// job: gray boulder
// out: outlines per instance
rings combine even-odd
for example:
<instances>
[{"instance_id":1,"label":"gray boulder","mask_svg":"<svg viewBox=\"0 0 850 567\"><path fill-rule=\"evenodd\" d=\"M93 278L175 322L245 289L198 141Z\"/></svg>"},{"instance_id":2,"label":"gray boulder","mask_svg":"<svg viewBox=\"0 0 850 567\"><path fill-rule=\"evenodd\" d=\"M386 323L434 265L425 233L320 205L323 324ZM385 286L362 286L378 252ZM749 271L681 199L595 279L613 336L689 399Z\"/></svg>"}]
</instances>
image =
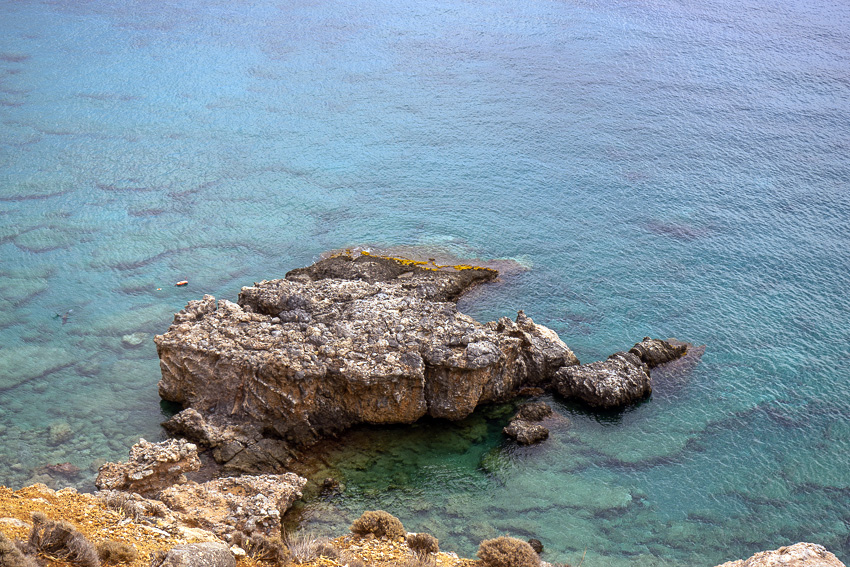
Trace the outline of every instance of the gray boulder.
<instances>
[{"instance_id":1,"label":"gray boulder","mask_svg":"<svg viewBox=\"0 0 850 567\"><path fill-rule=\"evenodd\" d=\"M215 542L201 542L203 543L186 544L177 546L168 551L165 557L158 567L236 567L236 559L226 544Z\"/></svg>"},{"instance_id":2,"label":"gray boulder","mask_svg":"<svg viewBox=\"0 0 850 567\"><path fill-rule=\"evenodd\" d=\"M518 419L514 419L503 431L506 435L514 439L519 443L525 445L537 443L541 442L549 437L549 430L541 425Z\"/></svg>"},{"instance_id":3,"label":"gray boulder","mask_svg":"<svg viewBox=\"0 0 850 567\"><path fill-rule=\"evenodd\" d=\"M688 345L675 340L666 341L659 339L653 339L649 337L644 337L642 341L634 345L629 352L639 357L651 369L655 367L672 361L680 358L686 354Z\"/></svg>"},{"instance_id":4,"label":"gray boulder","mask_svg":"<svg viewBox=\"0 0 850 567\"><path fill-rule=\"evenodd\" d=\"M555 373L554 386L562 396L577 398L594 407L611 408L622 406L639 400L651 394L651 384L648 366L637 356L632 353L617 352L605 360L579 366L563 367Z\"/></svg>"}]
</instances>

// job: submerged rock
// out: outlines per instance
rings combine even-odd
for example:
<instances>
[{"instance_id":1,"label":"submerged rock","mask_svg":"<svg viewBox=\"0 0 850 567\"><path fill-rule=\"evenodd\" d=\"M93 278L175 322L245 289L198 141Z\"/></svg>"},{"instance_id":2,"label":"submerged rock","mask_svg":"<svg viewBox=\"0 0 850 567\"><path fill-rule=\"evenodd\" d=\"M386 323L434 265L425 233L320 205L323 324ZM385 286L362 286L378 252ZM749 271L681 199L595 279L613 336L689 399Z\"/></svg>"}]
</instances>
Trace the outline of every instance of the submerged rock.
<instances>
[{"instance_id":1,"label":"submerged rock","mask_svg":"<svg viewBox=\"0 0 850 567\"><path fill-rule=\"evenodd\" d=\"M632 353L619 352L612 355L606 360L579 366L561 368L555 375L555 387L562 396L578 398L592 406L608 408L617 407L640 400L650 394L651 386L649 368L639 357Z\"/></svg>"},{"instance_id":2,"label":"submerged rock","mask_svg":"<svg viewBox=\"0 0 850 567\"><path fill-rule=\"evenodd\" d=\"M520 406L514 418L529 421L540 421L552 415L553 415L553 410L547 403L540 401L536 402L529 402Z\"/></svg>"},{"instance_id":3,"label":"submerged rock","mask_svg":"<svg viewBox=\"0 0 850 567\"><path fill-rule=\"evenodd\" d=\"M455 301L467 288L496 278L495 270L459 266L451 268L363 254L358 256L336 256L288 273L284 280L264 281L241 290L238 304L208 296L188 304L165 334L155 337L162 373L159 389L161 397L197 411L209 423L217 420L218 430L245 426L252 430L234 444L195 423L178 426L219 448L219 459L228 462L240 454L248 467L250 459L244 450L273 439L291 446L309 443L358 423L411 423L426 415L455 420L468 416L479 403L509 400L521 387L547 385L560 367L579 364L572 352L551 330L537 324L520 312L515 322L506 318L484 325L457 311Z\"/></svg>"},{"instance_id":4,"label":"submerged rock","mask_svg":"<svg viewBox=\"0 0 850 567\"><path fill-rule=\"evenodd\" d=\"M507 427L503 429L504 434L514 439L521 444L532 444L540 442L548 438L549 434L548 428L538 424L532 423L548 418L554 414L550 406L544 402L528 402L521 406Z\"/></svg>"},{"instance_id":5,"label":"submerged rock","mask_svg":"<svg viewBox=\"0 0 850 567\"><path fill-rule=\"evenodd\" d=\"M549 430L543 426L519 419L514 419L508 426L503 429L504 433L508 436L514 439L519 443L524 445L538 443L548 438L549 434Z\"/></svg>"},{"instance_id":6,"label":"submerged rock","mask_svg":"<svg viewBox=\"0 0 850 567\"><path fill-rule=\"evenodd\" d=\"M822 545L802 542L789 546L780 547L776 550L760 552L745 560L739 560L725 563L717 567L845 567L843 563L833 554L826 550Z\"/></svg>"},{"instance_id":7,"label":"submerged rock","mask_svg":"<svg viewBox=\"0 0 850 567\"><path fill-rule=\"evenodd\" d=\"M201 465L195 445L183 439L151 443L141 438L130 450L130 458L127 462L117 463L107 463L100 467L95 483L99 490L117 490L137 493L143 495L153 495L172 485L187 482L184 473L199 470Z\"/></svg>"}]
</instances>

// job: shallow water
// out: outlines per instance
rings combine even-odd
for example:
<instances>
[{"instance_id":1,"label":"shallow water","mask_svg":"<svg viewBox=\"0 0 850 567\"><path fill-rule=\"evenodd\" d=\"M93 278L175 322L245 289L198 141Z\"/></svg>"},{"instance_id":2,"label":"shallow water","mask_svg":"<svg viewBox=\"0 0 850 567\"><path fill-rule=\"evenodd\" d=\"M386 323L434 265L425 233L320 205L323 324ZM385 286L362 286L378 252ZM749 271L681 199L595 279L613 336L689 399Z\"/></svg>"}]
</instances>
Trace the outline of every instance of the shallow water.
<instances>
[{"instance_id":1,"label":"shallow water","mask_svg":"<svg viewBox=\"0 0 850 567\"><path fill-rule=\"evenodd\" d=\"M304 529L341 529L364 508L382 506L403 519L408 530L433 530L445 548L472 555L479 539L504 532L543 539L549 559L601 565L709 565L799 540L820 542L850 562L850 371L850 143L850 7L834 0L709 2L291 2L19 2L0 0L0 482L14 487L38 480L90 489L99 462L122 459L138 437L161 439L157 359L151 336L166 329L174 311L205 293L234 300L240 287L309 263L325 250L362 244L421 247L462 257L511 258L530 268L462 299L460 308L483 322L523 310L558 332L584 362L600 359L646 336L676 337L707 346L701 362L686 378L658 384L651 399L618 415L601 416L553 399L557 412L573 422L540 447L517 449L501 439L509 408L486 408L462 424L429 423L352 433L351 448L327 456L347 488L338 496L315 499L300 511ZM75 478L45 477L43 466L66 461L82 469Z\"/></svg>"}]
</instances>

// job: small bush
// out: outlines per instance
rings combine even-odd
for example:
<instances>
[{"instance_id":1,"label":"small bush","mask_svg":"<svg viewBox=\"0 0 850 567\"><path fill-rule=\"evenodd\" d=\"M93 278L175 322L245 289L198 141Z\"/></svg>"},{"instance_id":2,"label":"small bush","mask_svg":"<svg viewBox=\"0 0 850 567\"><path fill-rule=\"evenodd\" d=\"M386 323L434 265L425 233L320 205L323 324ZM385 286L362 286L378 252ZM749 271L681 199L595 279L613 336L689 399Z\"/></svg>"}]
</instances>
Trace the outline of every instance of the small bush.
<instances>
[{"instance_id":1,"label":"small bush","mask_svg":"<svg viewBox=\"0 0 850 567\"><path fill-rule=\"evenodd\" d=\"M285 565L289 562L291 556L289 550L280 538L273 538L257 533L250 536L242 532L235 532L232 539L232 543L242 548L249 557L259 560L276 564Z\"/></svg>"},{"instance_id":2,"label":"small bush","mask_svg":"<svg viewBox=\"0 0 850 567\"><path fill-rule=\"evenodd\" d=\"M0 567L39 567L34 559L25 555L17 546L2 533L0 533Z\"/></svg>"},{"instance_id":3,"label":"small bush","mask_svg":"<svg viewBox=\"0 0 850 567\"><path fill-rule=\"evenodd\" d=\"M80 567L100 567L100 562L96 551L89 541L69 523L62 521L50 521L42 512L35 512L32 517L33 521L33 527L30 532L29 543L37 552L57 559L64 560Z\"/></svg>"},{"instance_id":4,"label":"small bush","mask_svg":"<svg viewBox=\"0 0 850 567\"><path fill-rule=\"evenodd\" d=\"M138 553L136 549L131 545L111 540L107 540L97 544L96 549L100 560L104 563L108 564L127 563L131 563L137 559Z\"/></svg>"},{"instance_id":5,"label":"small bush","mask_svg":"<svg viewBox=\"0 0 850 567\"><path fill-rule=\"evenodd\" d=\"M427 533L414 533L407 536L407 543L411 550L419 554L427 554L439 552L439 543L437 538Z\"/></svg>"},{"instance_id":6,"label":"small bush","mask_svg":"<svg viewBox=\"0 0 850 567\"><path fill-rule=\"evenodd\" d=\"M499 537L494 539L483 541L480 545L477 555L482 561L485 567L540 567L540 558L528 543L518 539L509 537Z\"/></svg>"},{"instance_id":7,"label":"small bush","mask_svg":"<svg viewBox=\"0 0 850 567\"><path fill-rule=\"evenodd\" d=\"M323 538L323 539L319 541L316 547L316 555L322 557L330 559L337 559L339 556L339 551L331 544L329 540Z\"/></svg>"},{"instance_id":8,"label":"small bush","mask_svg":"<svg viewBox=\"0 0 850 567\"><path fill-rule=\"evenodd\" d=\"M382 510L376 511L366 511L351 525L350 530L354 533L362 536L370 533L378 537L387 537L393 539L405 536L406 532L400 520L392 515Z\"/></svg>"}]
</instances>

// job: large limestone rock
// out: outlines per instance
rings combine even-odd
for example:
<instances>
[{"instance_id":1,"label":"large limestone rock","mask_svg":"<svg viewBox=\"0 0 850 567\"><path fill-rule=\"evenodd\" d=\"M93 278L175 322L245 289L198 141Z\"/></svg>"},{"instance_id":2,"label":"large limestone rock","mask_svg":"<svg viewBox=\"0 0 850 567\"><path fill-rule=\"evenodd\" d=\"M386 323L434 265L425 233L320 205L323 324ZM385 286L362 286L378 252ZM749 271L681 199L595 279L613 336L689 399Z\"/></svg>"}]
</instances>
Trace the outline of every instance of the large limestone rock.
<instances>
[{"instance_id":1,"label":"large limestone rock","mask_svg":"<svg viewBox=\"0 0 850 567\"><path fill-rule=\"evenodd\" d=\"M200 527L223 537L235 530L250 533L260 532L266 535L279 535L281 528L281 517L301 495L301 491L308 480L292 473L278 475L247 476L222 478L199 484L194 482L170 487L161 493L160 498L169 508L195 520Z\"/></svg>"},{"instance_id":2,"label":"large limestone rock","mask_svg":"<svg viewBox=\"0 0 850 567\"><path fill-rule=\"evenodd\" d=\"M555 376L555 387L562 396L579 398L591 406L607 408L622 406L639 400L649 395L651 391L649 368L638 356L632 353L619 352L610 356L607 360L576 366L560 368Z\"/></svg>"},{"instance_id":3,"label":"large limestone rock","mask_svg":"<svg viewBox=\"0 0 850 567\"><path fill-rule=\"evenodd\" d=\"M107 463L100 467L95 483L99 490L117 490L136 493L148 496L155 495L165 488L174 484L187 482L184 473L199 470L201 465L195 445L183 439L174 439L157 443L151 443L141 438L130 450L129 461L118 463Z\"/></svg>"},{"instance_id":4,"label":"large limestone rock","mask_svg":"<svg viewBox=\"0 0 850 567\"><path fill-rule=\"evenodd\" d=\"M190 303L176 316L168 332L155 338L162 372L159 390L162 398L179 403L224 428L249 423L264 437L294 445L309 443L358 423L410 423L425 415L462 420L481 403L508 399L522 386L548 384L558 368L579 363L568 347L553 332L520 313L515 322L506 318L484 325L457 311L455 300L469 287L496 278L496 271L476 268L440 269L403 260L362 255L333 257L290 273L282 280L264 281L241 290L238 304L208 296ZM245 456L238 445L219 455L223 461L232 452ZM239 441L246 448L258 440Z\"/></svg>"},{"instance_id":5,"label":"large limestone rock","mask_svg":"<svg viewBox=\"0 0 850 567\"><path fill-rule=\"evenodd\" d=\"M725 563L717 567L845 567L843 563L834 555L820 545L802 542L789 546L782 547L776 550L760 552L745 560L739 560Z\"/></svg>"}]
</instances>

